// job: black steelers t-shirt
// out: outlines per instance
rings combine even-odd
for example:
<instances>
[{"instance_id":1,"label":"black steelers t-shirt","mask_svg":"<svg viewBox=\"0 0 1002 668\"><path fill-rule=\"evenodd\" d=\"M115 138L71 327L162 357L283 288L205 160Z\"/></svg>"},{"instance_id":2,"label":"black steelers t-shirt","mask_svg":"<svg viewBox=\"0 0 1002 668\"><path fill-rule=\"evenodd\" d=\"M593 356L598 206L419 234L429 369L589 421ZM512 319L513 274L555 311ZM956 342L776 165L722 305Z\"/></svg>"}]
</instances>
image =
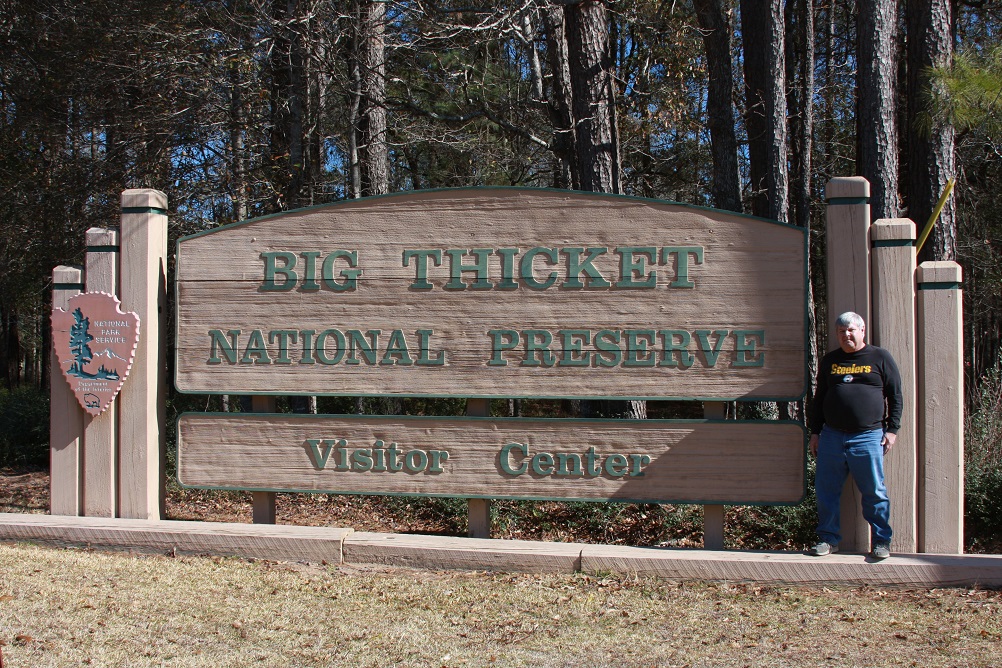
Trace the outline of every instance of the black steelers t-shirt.
<instances>
[{"instance_id":1,"label":"black steelers t-shirt","mask_svg":"<svg viewBox=\"0 0 1002 668\"><path fill-rule=\"evenodd\" d=\"M812 433L820 433L824 424L845 432L859 432L882 428L888 432L896 433L899 428L902 408L901 380L899 371L890 353L874 345L865 345L861 350L848 353L839 348L823 356L819 367L817 391L813 405Z\"/></svg>"}]
</instances>

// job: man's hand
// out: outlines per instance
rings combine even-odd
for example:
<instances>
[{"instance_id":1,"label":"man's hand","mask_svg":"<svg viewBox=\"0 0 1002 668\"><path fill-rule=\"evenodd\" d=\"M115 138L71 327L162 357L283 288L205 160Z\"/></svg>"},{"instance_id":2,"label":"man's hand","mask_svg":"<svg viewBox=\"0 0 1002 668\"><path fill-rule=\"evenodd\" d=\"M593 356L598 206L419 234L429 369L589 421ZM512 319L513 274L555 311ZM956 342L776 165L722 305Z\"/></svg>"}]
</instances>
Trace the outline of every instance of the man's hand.
<instances>
[{"instance_id":1,"label":"man's hand","mask_svg":"<svg viewBox=\"0 0 1002 668\"><path fill-rule=\"evenodd\" d=\"M882 439L883 451L885 455L893 446L896 441L897 434L893 433L885 432Z\"/></svg>"},{"instance_id":2,"label":"man's hand","mask_svg":"<svg viewBox=\"0 0 1002 668\"><path fill-rule=\"evenodd\" d=\"M817 457L819 437L817 434L811 434L809 441L809 450L812 456Z\"/></svg>"}]
</instances>

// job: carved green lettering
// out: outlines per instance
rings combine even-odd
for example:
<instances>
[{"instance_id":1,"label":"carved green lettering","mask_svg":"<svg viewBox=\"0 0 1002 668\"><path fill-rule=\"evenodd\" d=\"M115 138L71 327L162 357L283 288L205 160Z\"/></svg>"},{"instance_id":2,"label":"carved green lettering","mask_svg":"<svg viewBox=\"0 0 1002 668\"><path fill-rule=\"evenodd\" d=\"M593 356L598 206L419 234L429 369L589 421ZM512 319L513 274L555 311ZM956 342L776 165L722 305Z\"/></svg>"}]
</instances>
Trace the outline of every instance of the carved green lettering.
<instances>
[{"instance_id":1,"label":"carved green lettering","mask_svg":"<svg viewBox=\"0 0 1002 668\"><path fill-rule=\"evenodd\" d=\"M764 345L765 341L765 330L733 330L732 334L735 338L735 354L734 367L764 367L764 351L756 355L756 339L758 345Z\"/></svg>"},{"instance_id":2,"label":"carved green lettering","mask_svg":"<svg viewBox=\"0 0 1002 668\"><path fill-rule=\"evenodd\" d=\"M553 265L558 264L558 254L556 249L540 247L534 247L526 252L522 257L520 263L520 272L521 280L529 287L533 289L542 290L548 289L554 285L557 279L557 271L549 273L546 280L541 282L535 278L533 262L537 255L542 255L549 260L548 264Z\"/></svg>"},{"instance_id":3,"label":"carved green lettering","mask_svg":"<svg viewBox=\"0 0 1002 668\"><path fill-rule=\"evenodd\" d=\"M589 366L591 362L591 354L583 352L583 346L591 343L591 333L589 330L571 329L573 330L559 330L562 342L562 354L557 366Z\"/></svg>"},{"instance_id":4,"label":"carved green lettering","mask_svg":"<svg viewBox=\"0 0 1002 668\"><path fill-rule=\"evenodd\" d=\"M346 340L342 332L336 329L328 329L323 331L317 336L314 348L318 361L322 364L329 365L335 365L339 363L344 356L346 349ZM335 356L329 357L326 349L327 339L332 336L335 338Z\"/></svg>"},{"instance_id":5,"label":"carved green lettering","mask_svg":"<svg viewBox=\"0 0 1002 668\"><path fill-rule=\"evenodd\" d=\"M656 362L654 352L648 349L648 346L654 344L655 332L652 330L634 330L625 330L627 340L626 351L625 367L641 367L654 366Z\"/></svg>"},{"instance_id":6,"label":"carved green lettering","mask_svg":"<svg viewBox=\"0 0 1002 668\"><path fill-rule=\"evenodd\" d=\"M420 353L416 365L435 366L441 366L445 364L445 351L439 351L435 357L430 357L430 338L435 330L424 329L415 330L419 338L419 345Z\"/></svg>"},{"instance_id":7,"label":"carved green lettering","mask_svg":"<svg viewBox=\"0 0 1002 668\"><path fill-rule=\"evenodd\" d=\"M659 330L658 334L662 339L663 355L658 367L677 367L690 368L696 360L688 349L691 342L691 335L686 330Z\"/></svg>"},{"instance_id":8,"label":"carved green lettering","mask_svg":"<svg viewBox=\"0 0 1002 668\"><path fill-rule=\"evenodd\" d=\"M289 356L289 344L291 338L291 343L295 344L298 340L298 331L294 330L274 330L269 332L269 343L274 344L277 342L279 346L279 357L273 361L277 364L291 364L291 360Z\"/></svg>"},{"instance_id":9,"label":"carved green lettering","mask_svg":"<svg viewBox=\"0 0 1002 668\"><path fill-rule=\"evenodd\" d=\"M675 256L676 267L675 278L668 286L672 288L695 288L695 283L689 279L689 259L691 255L695 259L695 264L703 264L704 258L704 252L702 247L692 246L671 246L662 248L661 263L667 265L672 261L670 256Z\"/></svg>"},{"instance_id":10,"label":"carved green lettering","mask_svg":"<svg viewBox=\"0 0 1002 668\"><path fill-rule=\"evenodd\" d=\"M579 454L573 453L556 453L556 469L553 475L572 476L579 476L583 474L581 458Z\"/></svg>"},{"instance_id":11,"label":"carved green lettering","mask_svg":"<svg viewBox=\"0 0 1002 668\"><path fill-rule=\"evenodd\" d=\"M433 262L434 266L440 266L442 261L442 254L440 250L403 250L403 267L409 267L411 258L415 259L416 272L415 276L416 280L411 284L410 288L420 290L431 290L434 286L431 282L427 280L428 274L428 262L429 258Z\"/></svg>"},{"instance_id":12,"label":"carved green lettering","mask_svg":"<svg viewBox=\"0 0 1002 668\"><path fill-rule=\"evenodd\" d=\"M307 448L314 466L318 470L325 470L330 455L336 446L342 447L346 445L346 441L342 439L336 441L332 439L306 439Z\"/></svg>"},{"instance_id":13,"label":"carved green lettering","mask_svg":"<svg viewBox=\"0 0 1002 668\"><path fill-rule=\"evenodd\" d=\"M398 329L393 331L390 336L385 353L380 363L383 365L412 365L413 361L410 356L405 336L402 331Z\"/></svg>"},{"instance_id":14,"label":"carved green lettering","mask_svg":"<svg viewBox=\"0 0 1002 668\"><path fill-rule=\"evenodd\" d=\"M426 452L422 450L416 449L407 452L404 457L404 468L408 471L414 473L420 472L426 469L428 465L428 456Z\"/></svg>"},{"instance_id":15,"label":"carved green lettering","mask_svg":"<svg viewBox=\"0 0 1002 668\"><path fill-rule=\"evenodd\" d=\"M712 346L709 341L710 330L695 330L700 350L702 351L706 358L708 367L714 367L723 346L724 340L728 333L728 330L715 330L713 333L717 338L716 344Z\"/></svg>"},{"instance_id":16,"label":"carved green lettering","mask_svg":"<svg viewBox=\"0 0 1002 668\"><path fill-rule=\"evenodd\" d=\"M521 365L533 367L537 366L550 367L554 366L555 362L555 355L549 348L552 342L552 334L546 330L541 330L531 329L523 331L525 343L526 355ZM541 353L541 358L537 358L537 353Z\"/></svg>"},{"instance_id":17,"label":"carved green lettering","mask_svg":"<svg viewBox=\"0 0 1002 668\"><path fill-rule=\"evenodd\" d=\"M373 465L372 451L368 449L357 449L352 454L352 470L365 472L370 470Z\"/></svg>"},{"instance_id":18,"label":"carved green lettering","mask_svg":"<svg viewBox=\"0 0 1002 668\"><path fill-rule=\"evenodd\" d=\"M506 474L517 476L525 473L528 469L528 463L524 461L528 453L528 446L518 443L509 443L501 448L499 455L499 463L502 469ZM521 453L522 464L516 468L512 467L513 452Z\"/></svg>"},{"instance_id":19,"label":"carved green lettering","mask_svg":"<svg viewBox=\"0 0 1002 668\"><path fill-rule=\"evenodd\" d=\"M561 249L563 253L567 255L567 280L560 286L564 288L581 289L587 287L607 288L612 286L601 274L596 267L592 264L597 257L607 253L608 249L601 247L590 247L586 249L578 247L569 247ZM587 257L582 261L581 255L587 251ZM586 274L586 280L582 283L581 274Z\"/></svg>"},{"instance_id":20,"label":"carved green lettering","mask_svg":"<svg viewBox=\"0 0 1002 668\"><path fill-rule=\"evenodd\" d=\"M544 452L534 454L531 460L531 466L532 470L536 475L543 476L550 475L553 471L554 459L552 454Z\"/></svg>"},{"instance_id":21,"label":"carved green lettering","mask_svg":"<svg viewBox=\"0 0 1002 668\"><path fill-rule=\"evenodd\" d=\"M628 458L622 454L615 453L609 455L605 461L604 469L607 474L613 477L621 477L625 475L629 466Z\"/></svg>"},{"instance_id":22,"label":"carved green lettering","mask_svg":"<svg viewBox=\"0 0 1002 668\"><path fill-rule=\"evenodd\" d=\"M645 274L647 262L656 262L657 254L657 247L620 247L615 251L620 254L620 280L616 283L616 287L623 288L655 288L657 283L657 271L653 270ZM641 276L645 277L643 281L636 279Z\"/></svg>"},{"instance_id":23,"label":"carved green lettering","mask_svg":"<svg viewBox=\"0 0 1002 668\"><path fill-rule=\"evenodd\" d=\"M225 338L221 330L214 329L208 331L210 338L210 356L207 363L214 364L218 364L222 362L218 352L222 352L227 361L231 364L237 363L237 352L238 340L241 330L235 329L228 331L229 341Z\"/></svg>"},{"instance_id":24,"label":"carved green lettering","mask_svg":"<svg viewBox=\"0 0 1002 668\"><path fill-rule=\"evenodd\" d=\"M488 278L488 260L492 250L487 248L470 249L468 253L477 257L476 263L469 265L462 264L462 258L468 252L461 249L449 249L445 251L450 259L450 281L445 285L445 289L456 290L463 290L468 287L472 289L491 289L493 285ZM465 283L462 279L462 272L473 272L477 279L471 284Z\"/></svg>"},{"instance_id":25,"label":"carved green lettering","mask_svg":"<svg viewBox=\"0 0 1002 668\"><path fill-rule=\"evenodd\" d=\"M358 265L357 251L335 250L326 257L322 266L322 278L324 286L337 292L352 291L357 288L358 279L362 274L362 270L354 268ZM340 270L338 276L345 280L339 282L334 275L334 264L337 260L344 258L350 268Z\"/></svg>"},{"instance_id":26,"label":"carved green lettering","mask_svg":"<svg viewBox=\"0 0 1002 668\"><path fill-rule=\"evenodd\" d=\"M261 252L260 256L264 261L264 279L261 286L261 291L293 291L299 277L294 270L296 263L296 258L294 253L286 251ZM275 278L280 275L284 278L280 284ZM278 267L278 260L283 260L283 265Z\"/></svg>"},{"instance_id":27,"label":"carved green lettering","mask_svg":"<svg viewBox=\"0 0 1002 668\"><path fill-rule=\"evenodd\" d=\"M260 330L255 329L250 333L244 354L240 361L243 364L271 364L272 361L267 351L263 334Z\"/></svg>"},{"instance_id":28,"label":"carved green lettering","mask_svg":"<svg viewBox=\"0 0 1002 668\"><path fill-rule=\"evenodd\" d=\"M520 336L518 332L514 330L498 329L500 330L489 330L488 334L491 338L492 357L488 362L488 366L507 366L507 361L503 357L503 351L507 350L511 350L517 347L520 341Z\"/></svg>"},{"instance_id":29,"label":"carved green lettering","mask_svg":"<svg viewBox=\"0 0 1002 668\"><path fill-rule=\"evenodd\" d=\"M623 353L620 347L621 339L621 332L612 330L601 330L595 335L594 342L595 346L598 351L595 356L595 360L598 366L605 367L615 367L622 363Z\"/></svg>"},{"instance_id":30,"label":"carved green lettering","mask_svg":"<svg viewBox=\"0 0 1002 668\"><path fill-rule=\"evenodd\" d=\"M631 454L629 456L632 463L632 467L630 473L630 477L635 477L644 476L643 467L651 463L651 457L647 455Z\"/></svg>"},{"instance_id":31,"label":"carved green lettering","mask_svg":"<svg viewBox=\"0 0 1002 668\"><path fill-rule=\"evenodd\" d=\"M304 278L299 290L305 292L320 291L320 285L316 280L316 260L321 255L321 251L306 251L299 253L305 261L304 273Z\"/></svg>"},{"instance_id":32,"label":"carved green lettering","mask_svg":"<svg viewBox=\"0 0 1002 668\"><path fill-rule=\"evenodd\" d=\"M302 364L315 364L316 360L313 356L313 337L316 333L315 330L301 330L302 352L302 356L299 363Z\"/></svg>"},{"instance_id":33,"label":"carved green lettering","mask_svg":"<svg viewBox=\"0 0 1002 668\"><path fill-rule=\"evenodd\" d=\"M501 259L501 267L502 275L501 280L495 287L500 290L511 290L518 289L519 285L516 279L515 266L515 257L519 252L520 248L501 248L495 250Z\"/></svg>"},{"instance_id":34,"label":"carved green lettering","mask_svg":"<svg viewBox=\"0 0 1002 668\"><path fill-rule=\"evenodd\" d=\"M378 352L378 340L381 330L369 330L365 335L359 330L348 330L348 341L349 355L344 364L353 365L360 365L361 361L358 356L359 352L363 356L368 364L375 365L377 360ZM365 339L367 333L369 340Z\"/></svg>"}]
</instances>

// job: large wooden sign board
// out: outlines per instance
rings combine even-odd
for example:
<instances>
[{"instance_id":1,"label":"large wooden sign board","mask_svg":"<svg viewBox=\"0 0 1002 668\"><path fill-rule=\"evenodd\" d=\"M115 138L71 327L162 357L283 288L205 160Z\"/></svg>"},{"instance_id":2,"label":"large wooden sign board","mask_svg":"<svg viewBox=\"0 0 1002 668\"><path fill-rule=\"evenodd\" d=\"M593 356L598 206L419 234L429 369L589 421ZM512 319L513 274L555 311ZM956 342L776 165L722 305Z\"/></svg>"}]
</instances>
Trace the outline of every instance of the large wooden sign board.
<instances>
[{"instance_id":1,"label":"large wooden sign board","mask_svg":"<svg viewBox=\"0 0 1002 668\"><path fill-rule=\"evenodd\" d=\"M604 501L780 504L800 502L804 493L804 428L793 422L511 419L354 416L224 414L182 414L178 430L178 480L184 486L248 490L399 494L403 495Z\"/></svg>"},{"instance_id":2,"label":"large wooden sign board","mask_svg":"<svg viewBox=\"0 0 1002 668\"><path fill-rule=\"evenodd\" d=\"M802 397L806 387L806 234L804 229L731 213L626 197L528 189L473 189L419 192L353 201L262 218L180 239L177 250L177 387L182 392L206 393L508 397L791 400Z\"/></svg>"}]
</instances>

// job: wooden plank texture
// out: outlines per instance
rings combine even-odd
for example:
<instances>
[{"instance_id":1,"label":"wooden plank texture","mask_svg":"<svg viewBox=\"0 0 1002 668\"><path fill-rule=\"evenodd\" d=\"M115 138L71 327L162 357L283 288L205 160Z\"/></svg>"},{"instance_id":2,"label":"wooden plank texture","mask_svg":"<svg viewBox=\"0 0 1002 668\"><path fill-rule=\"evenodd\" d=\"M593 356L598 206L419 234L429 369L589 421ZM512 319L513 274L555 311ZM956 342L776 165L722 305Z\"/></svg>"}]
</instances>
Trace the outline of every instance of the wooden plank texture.
<instances>
[{"instance_id":1,"label":"wooden plank texture","mask_svg":"<svg viewBox=\"0 0 1002 668\"><path fill-rule=\"evenodd\" d=\"M259 491L252 494L252 519L255 524L275 524L277 517L277 496L274 492ZM265 396L253 396L251 400L251 411L259 413L275 413L277 401L275 397Z\"/></svg>"},{"instance_id":2,"label":"wooden plank texture","mask_svg":"<svg viewBox=\"0 0 1002 668\"><path fill-rule=\"evenodd\" d=\"M725 542L725 509L723 505L716 504L703 506L703 549L718 550L723 550ZM727 406L726 402L707 402L702 405L705 419L721 420L726 419Z\"/></svg>"},{"instance_id":3,"label":"wooden plank texture","mask_svg":"<svg viewBox=\"0 0 1002 668\"><path fill-rule=\"evenodd\" d=\"M342 528L263 525L113 518L58 517L36 515L0 514L0 540L26 541L64 546L70 545L154 553L237 556L253 558L335 563L341 563L343 540L353 530Z\"/></svg>"},{"instance_id":4,"label":"wooden plank texture","mask_svg":"<svg viewBox=\"0 0 1002 668\"><path fill-rule=\"evenodd\" d=\"M490 538L491 523L490 518L490 499L482 498L472 498L467 500L468 506L468 536L472 538ZM486 399L467 399L466 415L473 417L490 417L490 401Z\"/></svg>"},{"instance_id":5,"label":"wooden plank texture","mask_svg":"<svg viewBox=\"0 0 1002 668\"><path fill-rule=\"evenodd\" d=\"M840 553L821 559L796 552L753 552L694 550L369 533L340 528L164 521L150 521L0 513L0 540L158 553L217 554L287 561L356 565L377 564L429 569L471 569L510 572L550 572L621 573L685 580L714 580L801 584L843 583L856 585L934 587L1002 587L1002 555L896 554L881 563L861 554Z\"/></svg>"},{"instance_id":6,"label":"wooden plank texture","mask_svg":"<svg viewBox=\"0 0 1002 668\"><path fill-rule=\"evenodd\" d=\"M79 515L81 510L81 493L82 481L81 456L84 412L74 393L68 384L60 368L60 363L53 345L49 350L50 360L50 512L54 515ZM82 291L82 271L79 267L59 266L53 270L53 309L66 309L71 298Z\"/></svg>"},{"instance_id":7,"label":"wooden plank texture","mask_svg":"<svg viewBox=\"0 0 1002 668\"><path fill-rule=\"evenodd\" d=\"M799 398L805 390L805 235L800 228L735 214L615 196L523 189L473 189L411 193L342 203L258 219L181 239L177 249L177 387L184 392L496 397Z\"/></svg>"},{"instance_id":8,"label":"wooden plank texture","mask_svg":"<svg viewBox=\"0 0 1002 668\"><path fill-rule=\"evenodd\" d=\"M716 503L797 503L804 495L804 429L794 422L515 419L366 416L259 415L254 414L182 414L178 424L179 442L178 479L184 486L262 491L300 491L496 498Z\"/></svg>"},{"instance_id":9,"label":"wooden plank texture","mask_svg":"<svg viewBox=\"0 0 1002 668\"><path fill-rule=\"evenodd\" d=\"M877 220L871 228L873 297L873 321L870 331L873 343L888 350L897 363L902 378L903 412L895 446L885 456L885 478L891 503L892 549L897 552L916 552L918 521L917 517L918 475L916 426L916 322L915 308L916 264L914 243L916 235L915 224L909 219Z\"/></svg>"},{"instance_id":10,"label":"wooden plank texture","mask_svg":"<svg viewBox=\"0 0 1002 668\"><path fill-rule=\"evenodd\" d=\"M359 532L354 532L344 540L345 563L443 569L463 569L544 573L571 573L581 570L581 544L506 540Z\"/></svg>"},{"instance_id":11,"label":"wooden plank texture","mask_svg":"<svg viewBox=\"0 0 1002 668\"><path fill-rule=\"evenodd\" d=\"M101 414L85 416L83 501L84 514L89 516L114 517L117 513L117 473L118 409L117 402L113 400ZM86 234L86 287L88 292L103 292L118 297L118 230L91 227ZM125 366L131 365L131 357Z\"/></svg>"},{"instance_id":12,"label":"wooden plank texture","mask_svg":"<svg viewBox=\"0 0 1002 668\"><path fill-rule=\"evenodd\" d=\"M960 265L951 261L923 262L918 268L919 378L919 408L918 428L921 469L919 550L923 552L950 553L958 554L963 551L964 456L963 295L961 288L962 272Z\"/></svg>"},{"instance_id":13,"label":"wooden plank texture","mask_svg":"<svg viewBox=\"0 0 1002 668\"><path fill-rule=\"evenodd\" d=\"M823 559L796 552L717 552L705 550L654 549L641 547L586 545L582 547L581 568L584 572L613 572L687 580L716 580L795 584L853 583L859 584L928 587L943 586L972 586L996 587L1002 584L1002 555L968 555L964 556L936 555L893 554L892 558L879 562L864 554L837 553Z\"/></svg>"},{"instance_id":14,"label":"wooden plank texture","mask_svg":"<svg viewBox=\"0 0 1002 668\"><path fill-rule=\"evenodd\" d=\"M161 517L165 498L164 451L166 432L166 331L167 303L166 294L167 198L162 192L148 189L131 189L123 192L121 198L121 297L123 310L138 313L143 328L129 380L123 387L117 402L120 414L119 507L120 516L125 518L154 519Z\"/></svg>"}]
</instances>

